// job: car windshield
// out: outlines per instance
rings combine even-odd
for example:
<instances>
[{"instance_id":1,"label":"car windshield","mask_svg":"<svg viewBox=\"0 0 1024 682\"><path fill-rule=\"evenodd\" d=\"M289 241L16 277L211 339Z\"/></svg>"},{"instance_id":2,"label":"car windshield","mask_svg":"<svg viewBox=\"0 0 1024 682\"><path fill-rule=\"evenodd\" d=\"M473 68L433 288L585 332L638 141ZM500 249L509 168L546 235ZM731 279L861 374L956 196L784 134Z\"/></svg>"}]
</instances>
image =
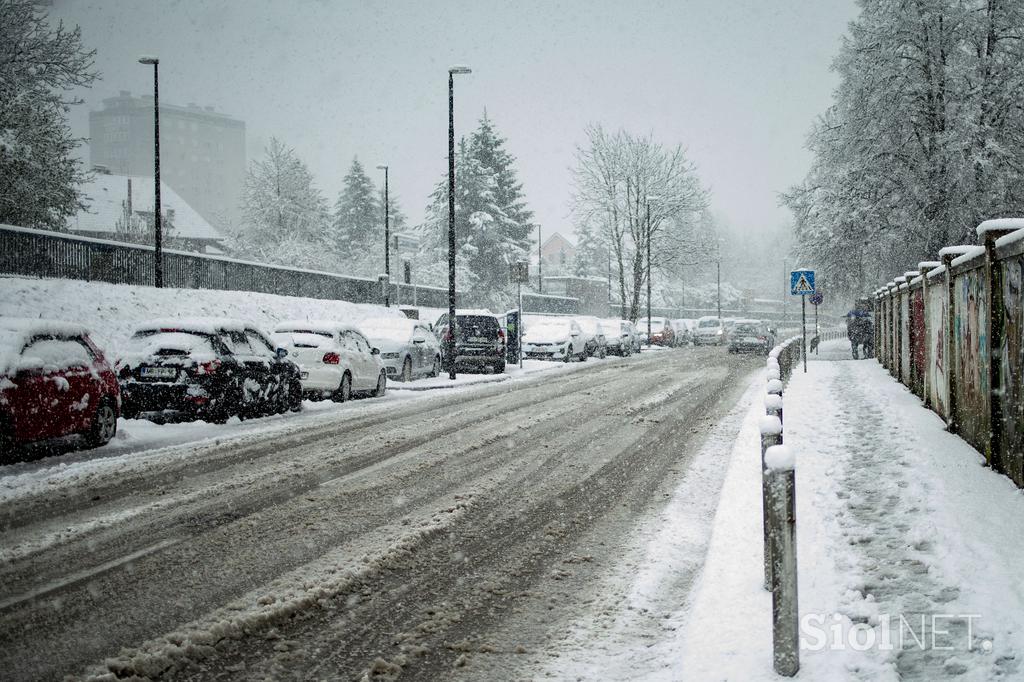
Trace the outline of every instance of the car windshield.
<instances>
[{"instance_id":1,"label":"car windshield","mask_svg":"<svg viewBox=\"0 0 1024 682\"><path fill-rule=\"evenodd\" d=\"M368 338L374 341L386 341L394 343L400 343L408 341L416 324L414 320L403 318L375 318L368 320L364 320L359 326Z\"/></svg>"},{"instance_id":2,"label":"car windshield","mask_svg":"<svg viewBox=\"0 0 1024 682\"><path fill-rule=\"evenodd\" d=\"M589 334L593 334L604 333L603 328L599 328L599 324L597 322L590 320L578 320L578 324L583 331Z\"/></svg>"},{"instance_id":3,"label":"car windshield","mask_svg":"<svg viewBox=\"0 0 1024 682\"><path fill-rule=\"evenodd\" d=\"M482 315L464 316L456 316L458 328L469 336L487 336L492 335L497 332L500 327L496 318Z\"/></svg>"},{"instance_id":4,"label":"car windshield","mask_svg":"<svg viewBox=\"0 0 1024 682\"><path fill-rule=\"evenodd\" d=\"M760 330L757 326L749 324L739 324L735 326L733 331L735 334L756 335L760 334Z\"/></svg>"},{"instance_id":5,"label":"car windshield","mask_svg":"<svg viewBox=\"0 0 1024 682\"><path fill-rule=\"evenodd\" d=\"M698 323L699 328L715 328L720 326L719 322L716 318L711 320L703 320Z\"/></svg>"}]
</instances>

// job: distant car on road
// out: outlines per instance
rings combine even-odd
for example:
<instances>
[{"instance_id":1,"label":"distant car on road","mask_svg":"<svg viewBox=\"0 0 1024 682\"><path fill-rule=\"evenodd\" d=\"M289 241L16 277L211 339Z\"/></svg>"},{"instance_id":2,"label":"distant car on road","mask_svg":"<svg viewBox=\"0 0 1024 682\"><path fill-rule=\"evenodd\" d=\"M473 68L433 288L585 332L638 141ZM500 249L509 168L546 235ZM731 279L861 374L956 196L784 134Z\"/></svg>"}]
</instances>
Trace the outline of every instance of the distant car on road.
<instances>
[{"instance_id":1,"label":"distant car on road","mask_svg":"<svg viewBox=\"0 0 1024 682\"><path fill-rule=\"evenodd\" d=\"M706 316L698 319L696 328L693 338L694 345L698 346L703 345L722 345L726 340L726 334L725 327L721 319L713 316Z\"/></svg>"},{"instance_id":2,"label":"distant car on road","mask_svg":"<svg viewBox=\"0 0 1024 682\"><path fill-rule=\"evenodd\" d=\"M276 344L289 352L290 356L299 366L302 393L313 400L329 398L337 402L344 402L356 395L384 396L386 390L387 380L379 349L373 346L357 326L340 321L320 320L284 321L276 325L273 337Z\"/></svg>"},{"instance_id":3,"label":"distant car on road","mask_svg":"<svg viewBox=\"0 0 1024 682\"><path fill-rule=\"evenodd\" d=\"M679 318L670 320L674 334L674 347L688 346L692 340L693 320Z\"/></svg>"},{"instance_id":4,"label":"distant car on road","mask_svg":"<svg viewBox=\"0 0 1024 682\"><path fill-rule=\"evenodd\" d=\"M103 445L115 437L121 404L119 387L115 373L84 327L63 322L5 317L0 317L0 459L14 452L19 445L80 433L90 447Z\"/></svg>"},{"instance_id":5,"label":"distant car on road","mask_svg":"<svg viewBox=\"0 0 1024 682\"><path fill-rule=\"evenodd\" d=\"M606 348L607 344L606 333L599 318L591 316L575 316L575 320L579 326L585 338L585 346L588 357L593 357L604 358L607 352Z\"/></svg>"},{"instance_id":6,"label":"distant car on road","mask_svg":"<svg viewBox=\"0 0 1024 682\"><path fill-rule=\"evenodd\" d=\"M625 357L631 355L636 351L638 344L637 336L632 325L629 321L616 319L603 319L602 326L605 331L605 335L607 352Z\"/></svg>"},{"instance_id":7,"label":"distant car on road","mask_svg":"<svg viewBox=\"0 0 1024 682\"><path fill-rule=\"evenodd\" d=\"M572 318L553 317L531 320L524 329L523 342L524 357L535 359L545 359L569 362L574 359L585 361L588 356L586 348L586 337L579 324Z\"/></svg>"},{"instance_id":8,"label":"distant car on road","mask_svg":"<svg viewBox=\"0 0 1024 682\"><path fill-rule=\"evenodd\" d=\"M377 317L363 320L358 325L374 347L380 349L380 357L388 377L403 381L410 381L417 377L437 377L441 370L441 348L439 342L426 323L403 317Z\"/></svg>"},{"instance_id":9,"label":"distant car on road","mask_svg":"<svg viewBox=\"0 0 1024 682\"><path fill-rule=\"evenodd\" d=\"M299 367L288 358L286 349L276 349L265 334L252 323L225 318L199 318L195 319L159 319L138 325L116 365L121 388L123 414L128 418L143 416L154 417L156 413L221 423L236 415L242 418L300 410L302 397Z\"/></svg>"},{"instance_id":10,"label":"distant car on road","mask_svg":"<svg viewBox=\"0 0 1024 682\"><path fill-rule=\"evenodd\" d=\"M485 310L456 310L454 361L455 367L464 371L482 371L487 368L496 373L504 373L506 365L506 348L505 333L497 316ZM448 342L452 338L448 322L448 313L443 313L434 324L434 332L441 345L442 364L447 365Z\"/></svg>"},{"instance_id":11,"label":"distant car on road","mask_svg":"<svg viewBox=\"0 0 1024 682\"><path fill-rule=\"evenodd\" d=\"M654 345L670 347L674 344L674 334L672 326L669 320L663 317L650 317L650 338L647 345ZM643 339L646 339L648 328L648 322L647 318L642 318L637 321L636 326Z\"/></svg>"},{"instance_id":12,"label":"distant car on road","mask_svg":"<svg viewBox=\"0 0 1024 682\"><path fill-rule=\"evenodd\" d=\"M767 324L759 320L737 320L729 335L728 349L729 353L752 352L767 355L774 345L774 337Z\"/></svg>"}]
</instances>

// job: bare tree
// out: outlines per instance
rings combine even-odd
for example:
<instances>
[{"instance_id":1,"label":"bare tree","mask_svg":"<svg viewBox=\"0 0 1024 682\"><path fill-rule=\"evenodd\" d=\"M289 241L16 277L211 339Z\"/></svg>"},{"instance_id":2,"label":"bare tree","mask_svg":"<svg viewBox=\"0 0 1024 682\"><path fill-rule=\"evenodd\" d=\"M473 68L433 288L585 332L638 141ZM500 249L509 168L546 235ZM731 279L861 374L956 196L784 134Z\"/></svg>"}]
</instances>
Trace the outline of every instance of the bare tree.
<instances>
[{"instance_id":1,"label":"bare tree","mask_svg":"<svg viewBox=\"0 0 1024 682\"><path fill-rule=\"evenodd\" d=\"M593 226L614 258L621 301L630 301L628 316L632 321L638 317L641 291L650 275L646 256L648 239L651 246L650 270L666 273L691 261L700 244L690 238L696 215L708 206L708 195L699 180L694 166L681 146L667 148L653 140L651 136L637 137L623 130L610 135L599 124L587 127L588 146L577 149L573 203L574 215L579 223Z\"/></svg>"}]
</instances>

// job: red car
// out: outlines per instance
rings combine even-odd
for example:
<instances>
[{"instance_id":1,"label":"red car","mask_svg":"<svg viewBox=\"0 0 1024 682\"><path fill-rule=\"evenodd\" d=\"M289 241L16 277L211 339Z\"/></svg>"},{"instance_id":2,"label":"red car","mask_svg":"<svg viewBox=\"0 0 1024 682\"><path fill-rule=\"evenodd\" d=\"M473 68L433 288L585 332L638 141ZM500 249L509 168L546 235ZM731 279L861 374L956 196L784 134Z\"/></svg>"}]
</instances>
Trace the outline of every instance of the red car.
<instances>
[{"instance_id":1,"label":"red car","mask_svg":"<svg viewBox=\"0 0 1024 682\"><path fill-rule=\"evenodd\" d=\"M120 392L116 375L85 329L79 325L43 320L0 317L0 457L12 453L21 444L80 433L91 448L110 441L115 436L120 408Z\"/></svg>"}]
</instances>

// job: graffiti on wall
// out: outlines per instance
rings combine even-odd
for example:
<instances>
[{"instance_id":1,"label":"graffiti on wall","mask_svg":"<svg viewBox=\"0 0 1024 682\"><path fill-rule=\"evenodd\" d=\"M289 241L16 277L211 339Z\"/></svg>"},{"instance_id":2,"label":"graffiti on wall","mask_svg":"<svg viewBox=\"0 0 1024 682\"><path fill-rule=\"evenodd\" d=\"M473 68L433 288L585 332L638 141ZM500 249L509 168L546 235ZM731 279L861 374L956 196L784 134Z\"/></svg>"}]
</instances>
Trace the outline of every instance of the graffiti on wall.
<instances>
[{"instance_id":1,"label":"graffiti on wall","mask_svg":"<svg viewBox=\"0 0 1024 682\"><path fill-rule=\"evenodd\" d=\"M980 450L985 451L988 440L989 420L988 397L988 366L989 350L987 334L988 323L987 318L984 269L977 268L957 276L955 283L954 331L955 351L955 380L957 384L957 410L959 426L965 439Z\"/></svg>"},{"instance_id":2,"label":"graffiti on wall","mask_svg":"<svg viewBox=\"0 0 1024 682\"><path fill-rule=\"evenodd\" d=\"M901 328L900 333L900 369L901 375L909 386L911 349L910 344L910 319L909 292L905 291L900 293L899 302L899 316Z\"/></svg>"},{"instance_id":3,"label":"graffiti on wall","mask_svg":"<svg viewBox=\"0 0 1024 682\"><path fill-rule=\"evenodd\" d=\"M945 279L936 280L929 286L926 303L929 322L927 333L927 344L931 361L927 367L928 379L929 401L934 410L947 420L950 416L947 408L948 390L946 367L945 337L948 319L948 297Z\"/></svg>"},{"instance_id":4,"label":"graffiti on wall","mask_svg":"<svg viewBox=\"0 0 1024 682\"><path fill-rule=\"evenodd\" d=\"M1002 268L1004 328L1002 342L999 351L1001 366L1002 411L1004 421L1002 459L1008 475L1020 485L1024 485L1024 317L1024 300L1022 296L1022 282L1024 278L1024 255L1003 262Z\"/></svg>"},{"instance_id":5,"label":"graffiti on wall","mask_svg":"<svg viewBox=\"0 0 1024 682\"><path fill-rule=\"evenodd\" d=\"M910 328L911 376L913 380L913 388L919 395L923 395L923 380L925 369L925 353L926 349L924 303L924 291L922 287L911 292L910 297Z\"/></svg>"}]
</instances>

